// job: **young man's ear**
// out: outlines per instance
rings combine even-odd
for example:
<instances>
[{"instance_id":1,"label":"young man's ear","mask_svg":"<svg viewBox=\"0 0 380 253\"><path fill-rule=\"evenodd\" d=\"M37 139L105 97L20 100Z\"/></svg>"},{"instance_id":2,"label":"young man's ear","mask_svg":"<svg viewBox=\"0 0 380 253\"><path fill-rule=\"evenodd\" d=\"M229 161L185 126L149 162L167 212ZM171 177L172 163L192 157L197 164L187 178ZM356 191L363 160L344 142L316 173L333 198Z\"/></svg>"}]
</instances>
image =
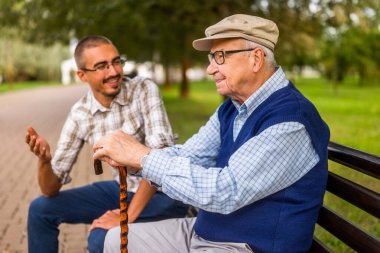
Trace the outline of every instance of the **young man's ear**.
<instances>
[{"instance_id":1,"label":"young man's ear","mask_svg":"<svg viewBox=\"0 0 380 253\"><path fill-rule=\"evenodd\" d=\"M78 70L76 73L79 79L83 82L87 82L87 77L84 72L83 70Z\"/></svg>"}]
</instances>

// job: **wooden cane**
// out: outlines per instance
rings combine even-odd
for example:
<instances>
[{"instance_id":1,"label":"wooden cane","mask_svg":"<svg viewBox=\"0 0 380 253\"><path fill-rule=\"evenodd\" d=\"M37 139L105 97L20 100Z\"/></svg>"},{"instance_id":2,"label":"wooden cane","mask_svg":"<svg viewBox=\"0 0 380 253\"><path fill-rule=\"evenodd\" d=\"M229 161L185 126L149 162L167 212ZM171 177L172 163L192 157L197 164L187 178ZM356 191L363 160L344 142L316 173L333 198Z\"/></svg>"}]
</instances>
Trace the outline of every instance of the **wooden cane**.
<instances>
[{"instance_id":1,"label":"wooden cane","mask_svg":"<svg viewBox=\"0 0 380 253\"><path fill-rule=\"evenodd\" d=\"M127 174L127 170L124 166L119 166L118 168L119 170L120 188L120 225L121 229L120 236L121 241L120 244L120 249L121 253L128 253L128 224L127 203L127 199L128 195L127 188L127 180L126 182ZM103 173L102 165L100 160L94 160L94 166L95 174L98 175Z\"/></svg>"},{"instance_id":2,"label":"wooden cane","mask_svg":"<svg viewBox=\"0 0 380 253\"><path fill-rule=\"evenodd\" d=\"M127 253L128 251L127 245L128 243L128 224L127 203L127 199L128 195L127 190L127 180L126 182L127 174L127 170L125 167L121 166L119 168L120 190L120 225L121 229L120 236L121 241L120 246L121 253Z\"/></svg>"}]
</instances>

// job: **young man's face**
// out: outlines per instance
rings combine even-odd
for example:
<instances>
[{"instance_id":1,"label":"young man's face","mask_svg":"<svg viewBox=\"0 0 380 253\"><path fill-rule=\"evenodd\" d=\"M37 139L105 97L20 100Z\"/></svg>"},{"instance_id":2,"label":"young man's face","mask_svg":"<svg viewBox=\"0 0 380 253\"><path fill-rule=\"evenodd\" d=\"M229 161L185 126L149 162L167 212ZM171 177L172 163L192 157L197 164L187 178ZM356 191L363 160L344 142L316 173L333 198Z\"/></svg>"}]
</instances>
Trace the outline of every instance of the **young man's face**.
<instances>
[{"instance_id":1,"label":"young man's face","mask_svg":"<svg viewBox=\"0 0 380 253\"><path fill-rule=\"evenodd\" d=\"M122 64L111 64L120 59L120 56L116 48L111 44L101 44L100 46L85 49L83 53L83 61L85 65L84 69L79 69L77 73L79 77L83 82L87 82L90 86L95 98L104 106L108 107L116 95L120 92L123 73ZM96 69L98 71L90 71Z\"/></svg>"}]
</instances>

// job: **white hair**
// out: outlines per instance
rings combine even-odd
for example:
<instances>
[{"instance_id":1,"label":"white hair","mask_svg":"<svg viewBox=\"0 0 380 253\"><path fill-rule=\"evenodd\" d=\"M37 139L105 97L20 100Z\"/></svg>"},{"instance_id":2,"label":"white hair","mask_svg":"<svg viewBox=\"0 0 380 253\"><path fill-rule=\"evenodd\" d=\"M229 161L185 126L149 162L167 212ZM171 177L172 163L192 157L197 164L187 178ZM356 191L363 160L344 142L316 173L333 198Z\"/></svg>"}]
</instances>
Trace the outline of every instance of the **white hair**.
<instances>
[{"instance_id":1,"label":"white hair","mask_svg":"<svg viewBox=\"0 0 380 253\"><path fill-rule=\"evenodd\" d=\"M265 61L265 65L267 69L272 69L277 67L278 66L275 59L274 54L272 50L260 44L247 40L246 41L245 39L247 48L254 48L258 47L262 49L264 51L266 60Z\"/></svg>"}]
</instances>

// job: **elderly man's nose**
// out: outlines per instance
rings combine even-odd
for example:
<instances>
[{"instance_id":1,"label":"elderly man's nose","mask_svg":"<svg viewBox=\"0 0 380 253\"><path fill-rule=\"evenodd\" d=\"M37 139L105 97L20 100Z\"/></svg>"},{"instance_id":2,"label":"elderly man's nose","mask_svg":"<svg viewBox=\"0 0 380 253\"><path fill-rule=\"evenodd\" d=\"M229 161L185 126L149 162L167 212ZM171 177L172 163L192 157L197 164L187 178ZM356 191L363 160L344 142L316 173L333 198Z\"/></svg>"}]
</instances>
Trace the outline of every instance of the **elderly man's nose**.
<instances>
[{"instance_id":1,"label":"elderly man's nose","mask_svg":"<svg viewBox=\"0 0 380 253\"><path fill-rule=\"evenodd\" d=\"M215 61L214 59L212 60L211 60L206 70L206 71L208 75L212 75L216 73L218 70L218 66Z\"/></svg>"}]
</instances>

